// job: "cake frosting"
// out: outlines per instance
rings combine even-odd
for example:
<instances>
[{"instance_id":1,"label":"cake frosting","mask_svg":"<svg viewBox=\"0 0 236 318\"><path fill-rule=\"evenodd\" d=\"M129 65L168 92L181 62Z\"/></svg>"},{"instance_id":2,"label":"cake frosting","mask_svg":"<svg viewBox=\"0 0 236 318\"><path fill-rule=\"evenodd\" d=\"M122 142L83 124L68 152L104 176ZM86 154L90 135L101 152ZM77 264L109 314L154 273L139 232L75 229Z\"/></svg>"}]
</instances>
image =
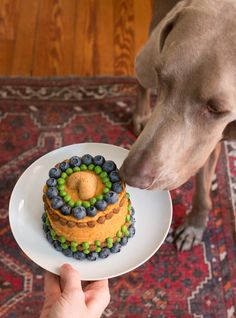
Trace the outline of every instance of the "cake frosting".
<instances>
[{"instance_id":1,"label":"cake frosting","mask_svg":"<svg viewBox=\"0 0 236 318\"><path fill-rule=\"evenodd\" d=\"M118 253L121 249L135 233L134 222L134 210L131 205L131 201L124 182L120 176L119 171L113 161L107 160L101 155L93 156L86 154L82 157L76 156L57 164L49 170L49 177L43 189L43 197L45 213L42 218L44 231L49 242L53 245L56 250L60 251L65 255L81 260L85 259L94 260L107 257L112 253Z\"/></svg>"}]
</instances>

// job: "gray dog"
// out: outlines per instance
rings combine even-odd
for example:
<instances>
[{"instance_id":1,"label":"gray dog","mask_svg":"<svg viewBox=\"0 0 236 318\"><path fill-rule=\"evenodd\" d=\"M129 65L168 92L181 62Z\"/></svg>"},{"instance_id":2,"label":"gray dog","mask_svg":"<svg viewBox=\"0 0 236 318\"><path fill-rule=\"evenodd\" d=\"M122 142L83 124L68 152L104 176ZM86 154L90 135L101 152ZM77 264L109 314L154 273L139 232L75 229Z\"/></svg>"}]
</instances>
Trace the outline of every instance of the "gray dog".
<instances>
[{"instance_id":1,"label":"gray dog","mask_svg":"<svg viewBox=\"0 0 236 318\"><path fill-rule=\"evenodd\" d=\"M193 199L191 212L186 216L184 224L176 232L176 242L179 250L187 250L200 241L207 223L207 215L211 205L210 193L211 183L220 150L220 142L224 139L234 139L236 135L236 0L185 0L181 1L167 0L154 0L154 16L151 25L151 34L136 60L136 74L140 84L139 99L134 117L134 122L137 133L146 125L144 129L132 147L120 170L126 182L132 186L147 189L172 189L178 187L196 173L196 187ZM152 114L150 112L148 89L156 89L158 94L157 103Z\"/></svg>"}]
</instances>

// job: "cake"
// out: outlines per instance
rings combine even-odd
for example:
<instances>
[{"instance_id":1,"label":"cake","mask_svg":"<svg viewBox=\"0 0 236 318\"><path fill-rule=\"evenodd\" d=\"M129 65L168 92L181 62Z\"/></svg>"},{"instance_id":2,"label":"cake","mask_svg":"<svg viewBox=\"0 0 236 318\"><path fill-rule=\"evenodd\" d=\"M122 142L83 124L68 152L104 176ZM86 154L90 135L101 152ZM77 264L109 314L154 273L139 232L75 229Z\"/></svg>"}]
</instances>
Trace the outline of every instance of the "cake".
<instances>
[{"instance_id":1,"label":"cake","mask_svg":"<svg viewBox=\"0 0 236 318\"><path fill-rule=\"evenodd\" d=\"M86 154L81 157L74 156L57 164L49 170L49 176L43 189L44 213L42 217L43 223L43 227L47 239L57 251L61 252L66 256L81 260L85 259L94 261L100 258L106 258L111 254L120 252L121 249L135 233L134 222L134 210L131 204L130 197L126 190L126 186L120 175L115 163L110 160L106 160L102 155L91 156L90 154Z\"/></svg>"}]
</instances>

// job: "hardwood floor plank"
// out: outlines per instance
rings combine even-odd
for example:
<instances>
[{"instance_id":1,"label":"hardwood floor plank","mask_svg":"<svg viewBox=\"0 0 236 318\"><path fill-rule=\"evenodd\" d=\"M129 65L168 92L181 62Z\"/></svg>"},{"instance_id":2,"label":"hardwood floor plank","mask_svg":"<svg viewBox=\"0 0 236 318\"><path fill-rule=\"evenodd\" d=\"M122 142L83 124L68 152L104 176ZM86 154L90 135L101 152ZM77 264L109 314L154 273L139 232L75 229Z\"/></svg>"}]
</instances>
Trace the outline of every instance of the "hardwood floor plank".
<instances>
[{"instance_id":1,"label":"hardwood floor plank","mask_svg":"<svg viewBox=\"0 0 236 318\"><path fill-rule=\"evenodd\" d=\"M19 10L18 11L19 5L19 0L0 0L0 39L3 40L15 40L16 23L18 18Z\"/></svg>"},{"instance_id":2,"label":"hardwood floor plank","mask_svg":"<svg viewBox=\"0 0 236 318\"><path fill-rule=\"evenodd\" d=\"M13 57L14 41L12 40L0 40L0 75L2 76L6 76L10 74L11 73L12 55Z\"/></svg>"},{"instance_id":3,"label":"hardwood floor plank","mask_svg":"<svg viewBox=\"0 0 236 318\"><path fill-rule=\"evenodd\" d=\"M146 41L148 37L149 31L149 25L151 21L152 15L152 6L151 4L152 0L144 0L146 1L140 0L134 0L134 11L135 23L134 27L135 31L135 55L138 55L137 54Z\"/></svg>"},{"instance_id":4,"label":"hardwood floor plank","mask_svg":"<svg viewBox=\"0 0 236 318\"><path fill-rule=\"evenodd\" d=\"M134 48L134 13L133 0L113 0L114 8L114 57L115 61L114 68L114 75L133 75L134 71L134 55L135 57Z\"/></svg>"},{"instance_id":5,"label":"hardwood floor plank","mask_svg":"<svg viewBox=\"0 0 236 318\"><path fill-rule=\"evenodd\" d=\"M74 45L73 64L73 73L79 74L83 76L90 76L94 75L94 54L95 32L95 23L96 15L95 4L95 0L77 0L76 13L75 40L74 38L75 47Z\"/></svg>"},{"instance_id":6,"label":"hardwood floor plank","mask_svg":"<svg viewBox=\"0 0 236 318\"><path fill-rule=\"evenodd\" d=\"M96 12L95 30L94 55L93 59L94 61L94 75L108 75L108 74L112 75L114 72L114 53L113 22L113 6L111 0L96 0L95 4Z\"/></svg>"},{"instance_id":7,"label":"hardwood floor plank","mask_svg":"<svg viewBox=\"0 0 236 318\"><path fill-rule=\"evenodd\" d=\"M13 75L22 75L24 76L32 74L33 59L34 49L35 35L35 31L37 20L39 5L39 0L31 0L29 1L21 0L20 7L20 15L18 20L13 58L11 73Z\"/></svg>"},{"instance_id":8,"label":"hardwood floor plank","mask_svg":"<svg viewBox=\"0 0 236 318\"><path fill-rule=\"evenodd\" d=\"M51 75L67 75L72 73L72 52L74 49L74 29L75 7L76 0L41 0L40 3L38 24L36 30L36 37L35 50L33 74L38 76Z\"/></svg>"}]
</instances>

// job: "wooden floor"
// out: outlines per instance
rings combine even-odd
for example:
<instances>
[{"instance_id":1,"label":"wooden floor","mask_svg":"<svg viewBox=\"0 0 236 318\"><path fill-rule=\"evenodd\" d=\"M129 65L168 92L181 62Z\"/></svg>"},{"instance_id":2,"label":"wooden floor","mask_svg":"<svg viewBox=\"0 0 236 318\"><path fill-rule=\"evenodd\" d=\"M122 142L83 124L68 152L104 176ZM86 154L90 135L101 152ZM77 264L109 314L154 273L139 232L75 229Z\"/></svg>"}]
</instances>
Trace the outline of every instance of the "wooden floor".
<instances>
[{"instance_id":1,"label":"wooden floor","mask_svg":"<svg viewBox=\"0 0 236 318\"><path fill-rule=\"evenodd\" d=\"M149 24L151 17L151 0L0 0L0 76L7 75L34 76L48 76L77 75L82 76L105 75L133 75L135 55L147 38Z\"/></svg>"}]
</instances>

